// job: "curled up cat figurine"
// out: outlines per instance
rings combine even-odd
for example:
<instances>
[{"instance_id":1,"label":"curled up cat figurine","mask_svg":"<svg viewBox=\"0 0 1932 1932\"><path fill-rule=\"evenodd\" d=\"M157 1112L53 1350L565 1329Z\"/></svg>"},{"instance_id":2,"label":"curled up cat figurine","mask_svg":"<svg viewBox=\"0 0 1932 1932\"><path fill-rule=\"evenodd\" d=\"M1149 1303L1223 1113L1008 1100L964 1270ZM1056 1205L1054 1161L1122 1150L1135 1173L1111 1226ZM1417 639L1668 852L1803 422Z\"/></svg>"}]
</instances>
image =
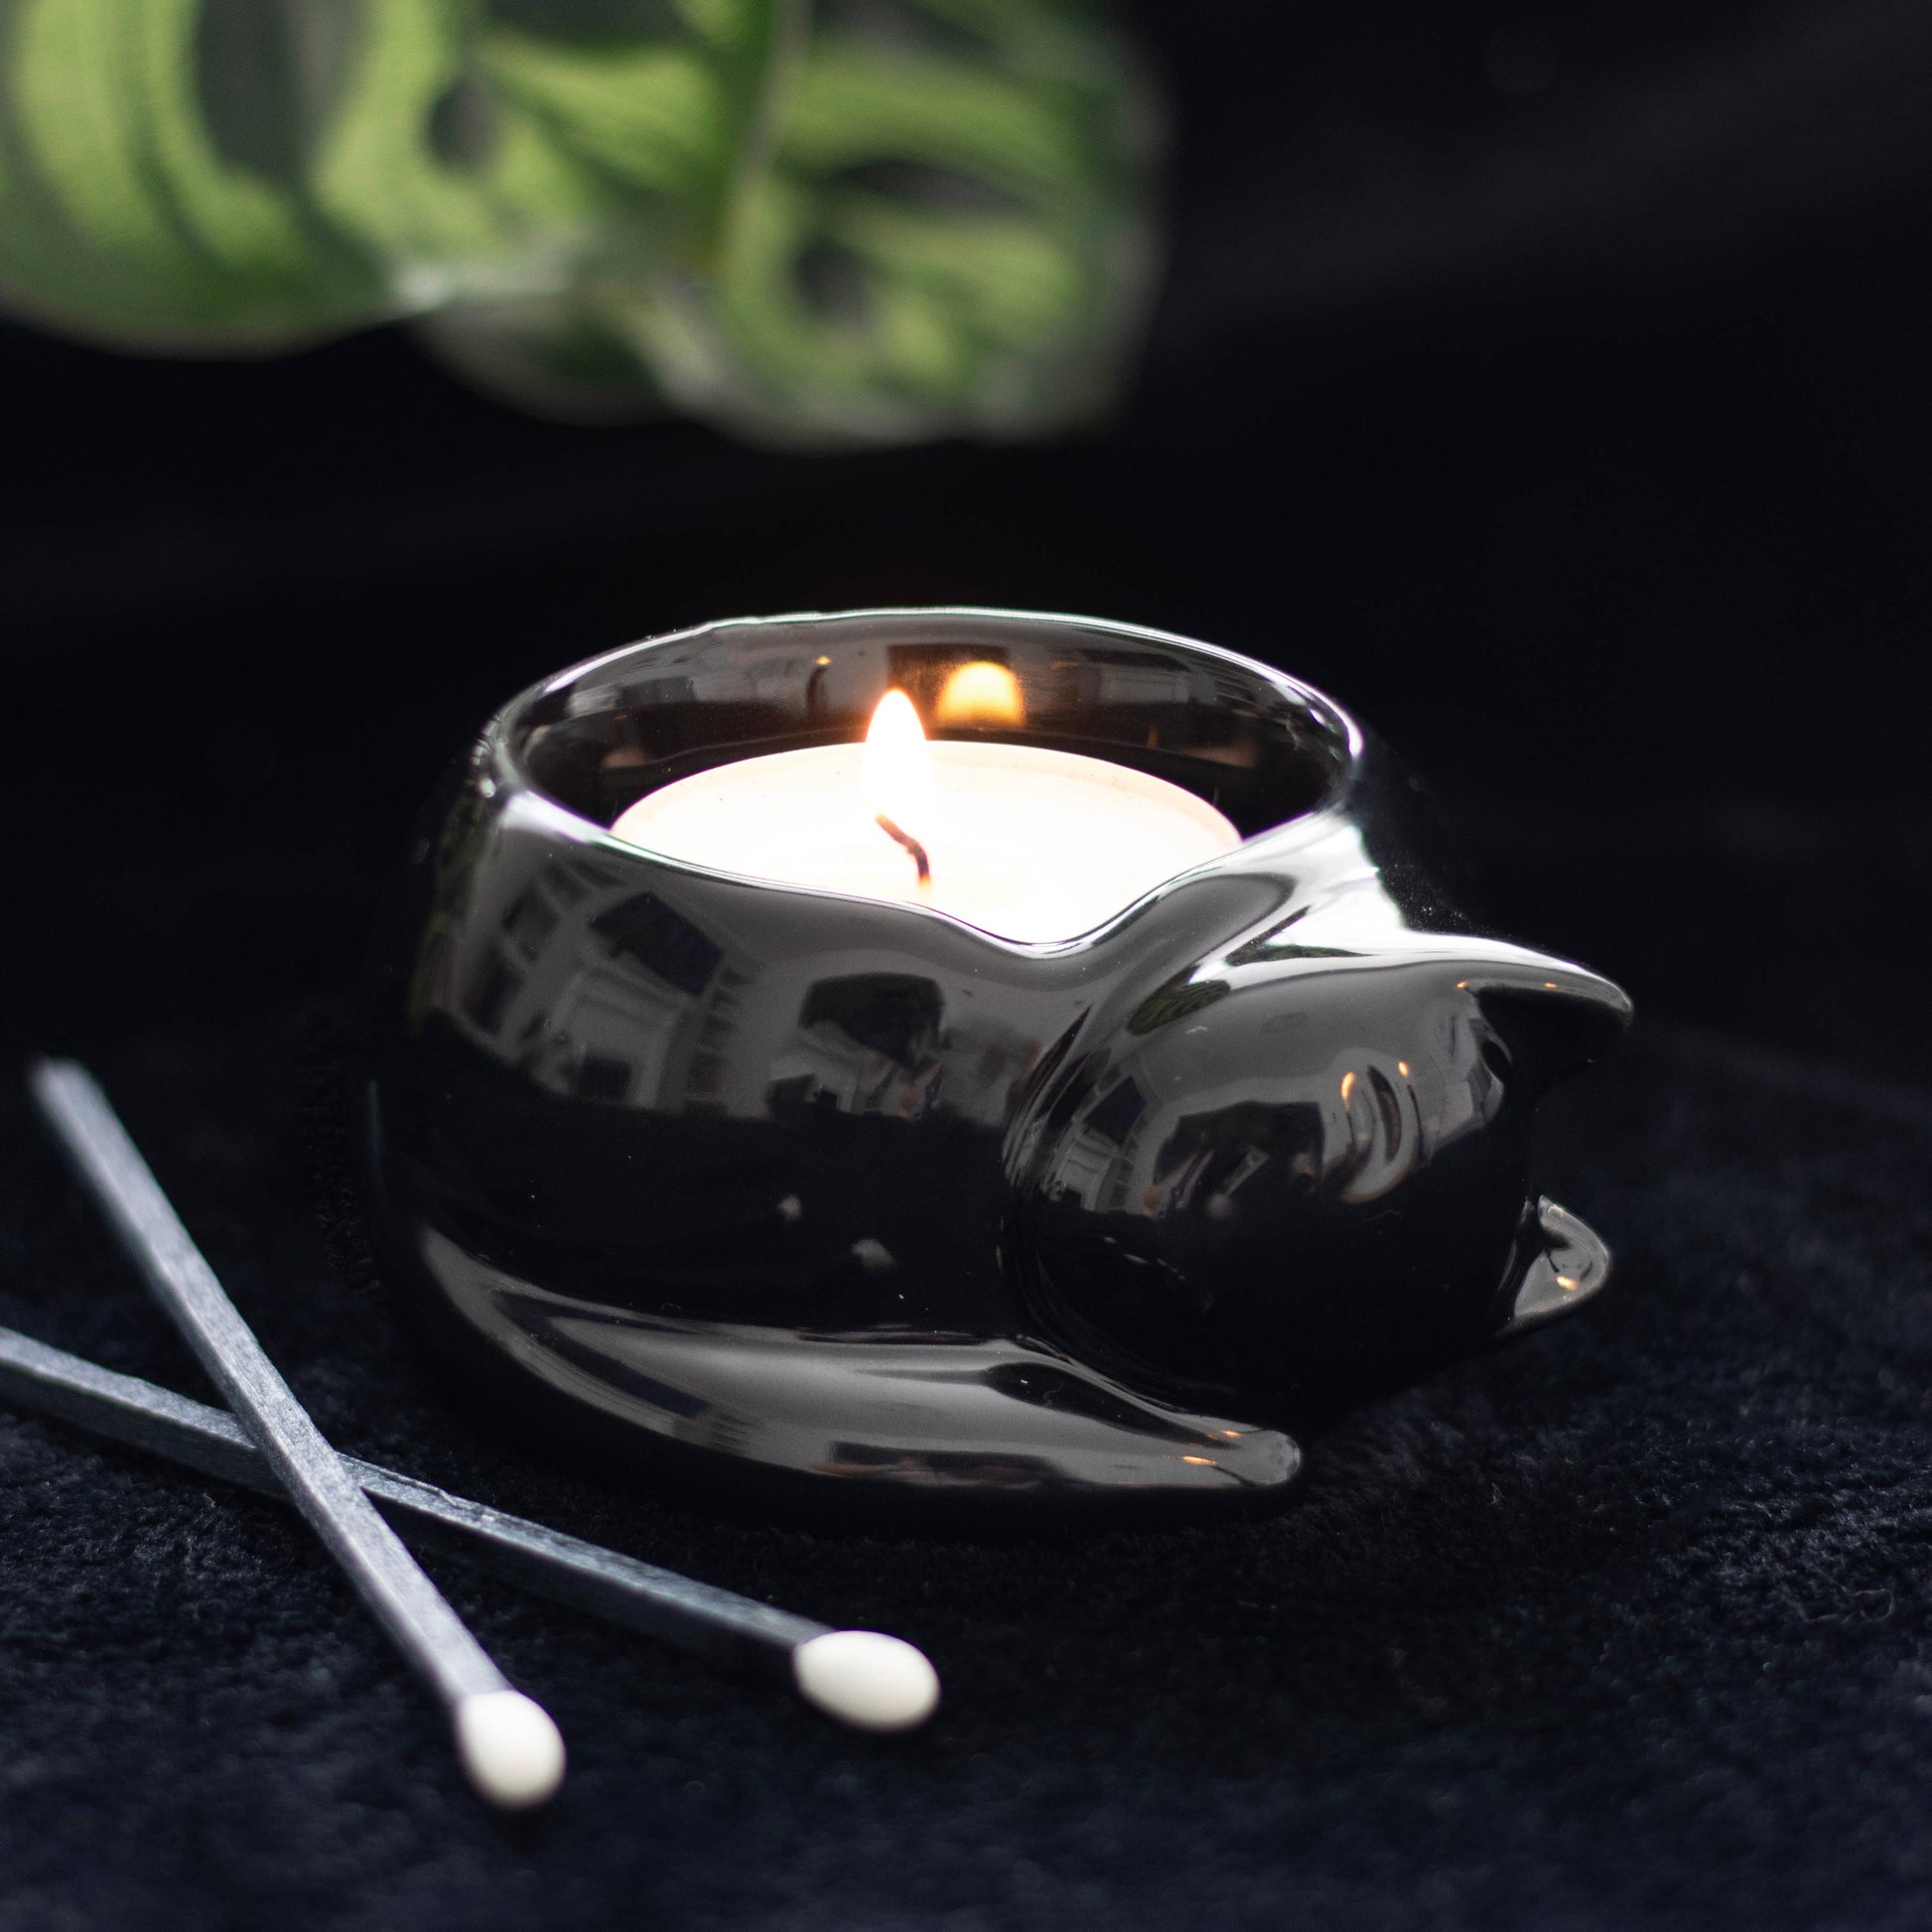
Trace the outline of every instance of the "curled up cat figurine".
<instances>
[{"instance_id":1,"label":"curled up cat figurine","mask_svg":"<svg viewBox=\"0 0 1932 1932\"><path fill-rule=\"evenodd\" d=\"M1088 620L945 609L735 621L631 646L547 680L502 711L430 810L370 977L363 1122L375 1220L387 1259L462 1384L531 1431L661 1482L669 1473L775 1506L1174 1519L1270 1502L1296 1481L1306 1437L1346 1407L1586 1305L1608 1275L1604 1244L1527 1182L1532 1113L1545 1090L1610 1047L1630 1013L1621 991L1581 966L1476 932L1444 897L1414 789L1336 704L1269 667L1167 634ZM711 869L643 848L610 829L639 797L725 761L856 739L889 689L922 707L964 666L1011 691L996 716L934 725L937 736L1044 746L1133 766L1212 804L1241 840L1070 940L1022 944L935 909Z\"/></svg>"}]
</instances>

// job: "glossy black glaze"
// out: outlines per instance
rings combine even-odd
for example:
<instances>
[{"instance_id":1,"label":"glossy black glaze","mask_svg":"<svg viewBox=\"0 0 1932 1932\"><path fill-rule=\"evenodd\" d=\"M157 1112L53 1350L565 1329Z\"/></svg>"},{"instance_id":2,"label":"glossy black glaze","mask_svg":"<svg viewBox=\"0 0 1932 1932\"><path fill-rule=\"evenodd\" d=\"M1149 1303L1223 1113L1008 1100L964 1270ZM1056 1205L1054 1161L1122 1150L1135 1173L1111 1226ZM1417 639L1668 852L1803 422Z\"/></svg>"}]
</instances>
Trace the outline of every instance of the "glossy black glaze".
<instances>
[{"instance_id":1,"label":"glossy black glaze","mask_svg":"<svg viewBox=\"0 0 1932 1932\"><path fill-rule=\"evenodd\" d=\"M624 1453L794 1498L1190 1512L1271 1498L1296 1476L1301 1433L1346 1404L1582 1303L1603 1282L1608 1256L1582 1223L1526 1193L1526 1137L1537 1096L1609 1043L1629 1013L1619 990L1576 965L1470 932L1431 882L1410 791L1331 701L1265 667L1170 635L1083 620L974 611L899 611L727 622L620 650L522 695L490 725L421 841L375 982L367 1128L380 1228L463 1373L529 1412ZM642 792L710 763L860 734L889 686L926 703L948 668L977 658L1007 663L1025 690L1027 725L985 735L1080 750L1154 770L1213 801L1247 837L1234 853L1164 885L1109 924L1064 945L1018 946L926 909L771 885L658 859L603 829Z\"/></svg>"}]
</instances>

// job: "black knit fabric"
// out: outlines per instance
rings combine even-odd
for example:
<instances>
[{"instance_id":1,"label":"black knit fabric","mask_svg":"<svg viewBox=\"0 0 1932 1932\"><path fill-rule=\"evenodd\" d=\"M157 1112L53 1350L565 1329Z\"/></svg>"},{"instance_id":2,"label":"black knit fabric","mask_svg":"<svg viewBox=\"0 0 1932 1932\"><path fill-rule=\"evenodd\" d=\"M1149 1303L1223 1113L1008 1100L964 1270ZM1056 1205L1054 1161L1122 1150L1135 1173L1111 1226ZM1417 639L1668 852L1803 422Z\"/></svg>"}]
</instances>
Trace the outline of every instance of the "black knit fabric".
<instances>
[{"instance_id":1,"label":"black knit fabric","mask_svg":"<svg viewBox=\"0 0 1932 1932\"><path fill-rule=\"evenodd\" d=\"M1915 1925L1932 1903L1932 1647L1923 1584L1932 1519L1930 1106L1922 1099L1683 1033L1656 1033L1573 1097L1546 1150L1551 1183L1618 1243L1619 1278L1587 1314L1361 1415L1316 1446L1299 1506L1249 1527L1012 1544L887 1540L731 1523L535 1464L426 1379L382 1301L344 1291L312 1205L297 1027L278 1016L102 1054L100 1071L243 1309L324 1426L345 1448L829 1621L900 1631L938 1660L947 1704L924 1734L886 1743L845 1733L762 1681L744 1682L444 1563L438 1575L507 1670L555 1711L574 1753L565 1797L538 1820L502 1823L466 1791L437 1716L289 1513L53 1425L0 1414L5 1803L0 1825L8 1925L1028 1927ZM5 1104L5 1319L99 1360L203 1392L194 1370L10 1094Z\"/></svg>"}]
</instances>

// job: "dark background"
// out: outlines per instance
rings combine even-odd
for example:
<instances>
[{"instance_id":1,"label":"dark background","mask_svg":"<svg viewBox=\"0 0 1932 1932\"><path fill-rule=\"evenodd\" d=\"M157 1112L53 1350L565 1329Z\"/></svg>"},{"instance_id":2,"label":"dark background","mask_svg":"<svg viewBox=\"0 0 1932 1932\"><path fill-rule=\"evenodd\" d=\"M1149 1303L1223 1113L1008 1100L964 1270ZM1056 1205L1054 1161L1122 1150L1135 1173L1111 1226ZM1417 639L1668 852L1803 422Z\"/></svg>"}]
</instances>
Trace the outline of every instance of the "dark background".
<instances>
[{"instance_id":1,"label":"dark background","mask_svg":"<svg viewBox=\"0 0 1932 1932\"><path fill-rule=\"evenodd\" d=\"M474 1584L458 1599L566 1724L583 1768L556 1820L514 1832L474 1814L421 1701L299 1535L271 1510L6 1417L0 1725L11 1732L0 1925L680 1923L775 1926L1921 1924L1932 1907L1928 1363L1932 1047L1917 927L1932 879L1928 236L1932 234L1932 11L1903 3L1356 7L1319 15L1232 2L1137 13L1174 113L1171 266L1135 386L1112 423L1054 446L773 456L679 422L595 432L530 422L463 391L393 332L240 366L120 359L0 325L0 623L12 818L0 1044L90 1053L263 1333L339 1441L817 1615L903 1630L935 1651L953 1696L936 1731L895 1751L848 1741L768 1696ZM1619 977L1645 1016L1630 1051L1562 1110L1547 1160L1623 1258L1624 1278L1585 1321L1354 1421L1315 1459L1307 1503L1274 1526L1019 1553L754 1530L527 1468L448 1404L335 1264L353 1233L320 1220L304 1072L415 805L490 709L530 679L611 644L712 616L950 600L1086 612L1178 629L1280 663L1349 703L1431 778L1504 927ZM5 1320L196 1387L40 1149L15 1097L6 1104Z\"/></svg>"}]
</instances>

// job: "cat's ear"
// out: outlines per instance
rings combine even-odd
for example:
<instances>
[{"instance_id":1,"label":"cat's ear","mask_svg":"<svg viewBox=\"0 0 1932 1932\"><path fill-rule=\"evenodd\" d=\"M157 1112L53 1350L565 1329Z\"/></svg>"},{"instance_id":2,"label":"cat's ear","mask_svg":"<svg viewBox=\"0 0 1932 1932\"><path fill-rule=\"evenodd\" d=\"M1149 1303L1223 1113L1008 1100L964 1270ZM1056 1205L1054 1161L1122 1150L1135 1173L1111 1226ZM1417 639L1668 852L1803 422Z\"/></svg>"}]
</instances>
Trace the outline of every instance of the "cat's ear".
<instances>
[{"instance_id":1,"label":"cat's ear","mask_svg":"<svg viewBox=\"0 0 1932 1932\"><path fill-rule=\"evenodd\" d=\"M1478 945L1475 955L1457 964L1457 986L1472 993L1518 1070L1540 1092L1605 1055L1630 1021L1633 1007L1628 996L1611 982L1573 963L1500 943L1492 953Z\"/></svg>"}]
</instances>

